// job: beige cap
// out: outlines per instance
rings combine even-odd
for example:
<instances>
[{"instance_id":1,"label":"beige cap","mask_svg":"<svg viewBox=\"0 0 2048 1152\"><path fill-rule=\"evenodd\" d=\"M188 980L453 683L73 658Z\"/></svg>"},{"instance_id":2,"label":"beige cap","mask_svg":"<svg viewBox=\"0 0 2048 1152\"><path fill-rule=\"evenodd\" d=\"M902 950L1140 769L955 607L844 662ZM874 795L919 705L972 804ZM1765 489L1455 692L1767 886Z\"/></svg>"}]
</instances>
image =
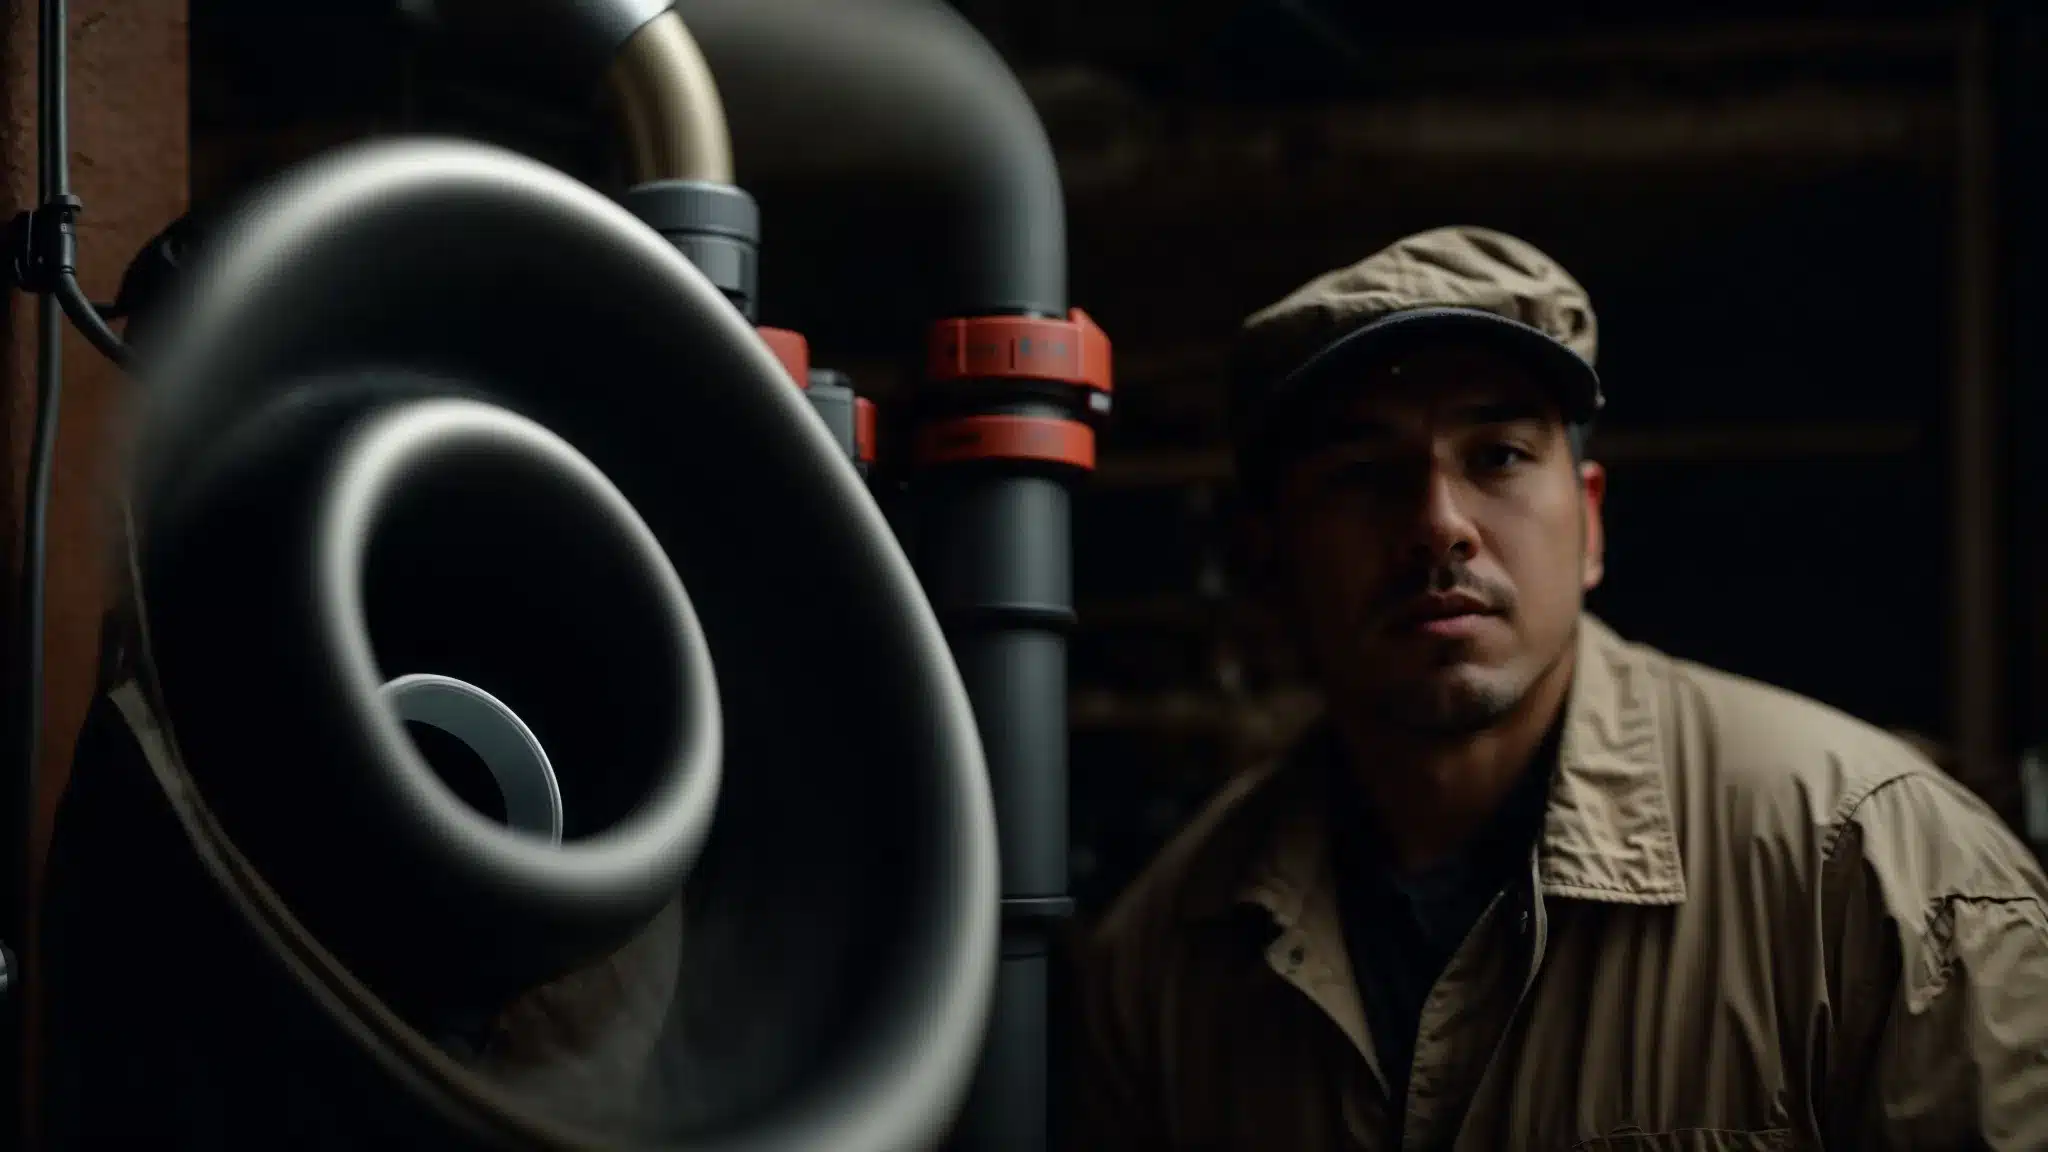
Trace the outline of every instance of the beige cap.
<instances>
[{"instance_id":1,"label":"beige cap","mask_svg":"<svg viewBox=\"0 0 2048 1152\"><path fill-rule=\"evenodd\" d=\"M1466 339L1496 343L1524 357L1556 384L1568 419L1588 423L1604 402L1596 372L1597 322L1588 293L1561 265L1527 242L1494 230L1462 226L1441 228L1408 236L1355 264L1320 275L1280 301L1246 318L1233 361L1233 392L1240 414L1262 423L1253 413L1342 356L1345 362L1397 338Z\"/></svg>"}]
</instances>

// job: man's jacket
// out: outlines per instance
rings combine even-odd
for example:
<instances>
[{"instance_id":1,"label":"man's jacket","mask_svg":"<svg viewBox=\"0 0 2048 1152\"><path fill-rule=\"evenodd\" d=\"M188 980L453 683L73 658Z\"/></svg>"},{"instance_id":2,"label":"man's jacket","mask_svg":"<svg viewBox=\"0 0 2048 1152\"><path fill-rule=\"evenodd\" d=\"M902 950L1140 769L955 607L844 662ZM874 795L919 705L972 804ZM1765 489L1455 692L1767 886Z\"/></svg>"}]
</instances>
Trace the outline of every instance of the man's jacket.
<instances>
[{"instance_id":1,"label":"man's jacket","mask_svg":"<svg viewBox=\"0 0 2048 1152\"><path fill-rule=\"evenodd\" d=\"M1973 796L1896 738L1804 698L1629 644L1586 619L1544 826L1526 872L1494 900L1434 986L1421 1019L1408 1098L1390 1102L1346 952L1330 862L1326 782L1285 762L1236 780L1167 849L1111 912L1085 949L1083 1053L1076 1069L1078 1147L1106 1151L1329 1152L1372 1149L2048 1149L2048 882L2030 852Z\"/></svg>"}]
</instances>

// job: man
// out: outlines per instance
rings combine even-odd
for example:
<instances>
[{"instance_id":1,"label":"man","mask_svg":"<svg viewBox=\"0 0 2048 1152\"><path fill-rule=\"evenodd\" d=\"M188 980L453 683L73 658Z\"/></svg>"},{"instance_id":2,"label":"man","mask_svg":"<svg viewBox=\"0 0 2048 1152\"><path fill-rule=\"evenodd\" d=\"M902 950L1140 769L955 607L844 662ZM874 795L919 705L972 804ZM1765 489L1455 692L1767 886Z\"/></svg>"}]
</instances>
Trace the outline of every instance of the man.
<instances>
[{"instance_id":1,"label":"man","mask_svg":"<svg viewBox=\"0 0 2048 1152\"><path fill-rule=\"evenodd\" d=\"M1602 468L1584 456L1585 434L1601 403L1594 314L1580 285L1531 245L1495 232L1462 227L1423 233L1313 282L1247 321L1236 371L1240 476L1253 504L1264 592L1297 633L1327 696L1328 720L1282 763L1235 781L1171 844L1106 919L1086 950L1079 1146L1103 1150L1574 1149L2048 1149L2048 879L1991 812L1901 741L1814 702L1627 643L1580 609L1602 574Z\"/></svg>"}]
</instances>

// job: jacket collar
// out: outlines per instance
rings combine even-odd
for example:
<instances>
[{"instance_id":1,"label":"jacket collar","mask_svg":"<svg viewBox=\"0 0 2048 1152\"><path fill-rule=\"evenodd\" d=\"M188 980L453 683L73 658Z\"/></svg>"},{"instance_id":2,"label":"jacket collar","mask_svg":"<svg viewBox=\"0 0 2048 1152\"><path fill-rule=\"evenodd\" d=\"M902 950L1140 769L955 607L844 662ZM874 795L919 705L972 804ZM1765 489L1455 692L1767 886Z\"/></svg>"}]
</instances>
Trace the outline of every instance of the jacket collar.
<instances>
[{"instance_id":1,"label":"jacket collar","mask_svg":"<svg viewBox=\"0 0 2048 1152\"><path fill-rule=\"evenodd\" d=\"M1650 905L1683 903L1686 891L1672 803L1661 695L1666 687L1662 660L1646 650L1628 644L1590 615L1581 622L1577 667L1538 859L1538 877L1545 894L1601 902Z\"/></svg>"},{"instance_id":2,"label":"jacket collar","mask_svg":"<svg viewBox=\"0 0 2048 1152\"><path fill-rule=\"evenodd\" d=\"M1536 861L1537 878L1544 895L1616 904L1663 905L1683 903L1686 892L1665 765L1658 666L1647 651L1627 644L1594 617L1582 617L1574 677ZM1318 771L1307 770L1299 754L1264 769L1212 843L1186 891L1189 912L1202 917L1249 904L1265 908L1282 927L1295 927L1332 885L1326 805Z\"/></svg>"}]
</instances>

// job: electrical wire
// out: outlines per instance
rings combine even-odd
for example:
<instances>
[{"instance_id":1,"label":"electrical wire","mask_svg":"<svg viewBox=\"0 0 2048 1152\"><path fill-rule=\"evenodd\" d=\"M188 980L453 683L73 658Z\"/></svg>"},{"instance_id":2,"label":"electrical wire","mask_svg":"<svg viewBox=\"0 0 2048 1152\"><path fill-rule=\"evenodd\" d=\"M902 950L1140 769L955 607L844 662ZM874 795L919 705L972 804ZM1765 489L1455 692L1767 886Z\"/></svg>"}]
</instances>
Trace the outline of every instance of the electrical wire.
<instances>
[{"instance_id":1,"label":"electrical wire","mask_svg":"<svg viewBox=\"0 0 2048 1152\"><path fill-rule=\"evenodd\" d=\"M133 367L133 358L128 345L110 327L98 307L91 302L74 276L68 273L61 276L55 284L55 293L62 310L92 345L110 360L124 368Z\"/></svg>"},{"instance_id":2,"label":"electrical wire","mask_svg":"<svg viewBox=\"0 0 2048 1152\"><path fill-rule=\"evenodd\" d=\"M83 290L71 268L59 266L47 292L39 295L37 396L22 520L23 550L18 609L19 667L16 680L12 788L9 802L20 806L10 821L20 859L11 864L1 941L19 949L26 944L29 866L26 857L37 811L42 739L49 505L61 418L63 329L66 316L95 348L124 369L133 365L132 352ZM68 96L68 6L64 0L40 0L38 39L39 204L46 209L70 194Z\"/></svg>"},{"instance_id":3,"label":"electrical wire","mask_svg":"<svg viewBox=\"0 0 2048 1152\"><path fill-rule=\"evenodd\" d=\"M12 760L5 815L7 835L4 897L0 897L0 943L14 952L0 1009L5 1025L0 1041L0 1133L24 1135L24 1061L28 1045L25 974L31 899L29 888L41 773L49 509L61 416L63 332L67 315L97 349L124 368L133 362L128 348L82 290L72 269L60 267L49 291L38 293L37 388L21 525L23 545L16 634L19 663L13 693ZM46 211L70 193L67 72L68 66L68 12L65 0L40 0L38 36L38 209Z\"/></svg>"},{"instance_id":4,"label":"electrical wire","mask_svg":"<svg viewBox=\"0 0 2048 1152\"><path fill-rule=\"evenodd\" d=\"M6 994L0 1006L0 1133L17 1140L27 1136L25 1065L28 1042L25 973L20 971L29 953L27 938L30 900L31 850L37 809L41 726L48 499L60 410L63 315L59 301L47 294L38 296L37 391L21 525L23 542L15 633L17 667L11 695L9 774L4 802L4 891L0 893L0 940L13 954ZM69 176L51 158L66 156L68 141L61 100L51 99L52 80L62 83L64 13L60 0L41 0L38 39L38 206L51 204Z\"/></svg>"},{"instance_id":5,"label":"electrical wire","mask_svg":"<svg viewBox=\"0 0 2048 1152\"><path fill-rule=\"evenodd\" d=\"M10 701L14 707L8 804L4 912L0 940L16 954L4 1003L5 1049L0 1054L0 1113L9 1135L22 1135L25 1117L23 1077L27 1038L23 963L27 955L30 859L37 808L42 725L48 508L61 405L63 311L60 300L46 294L38 296L37 394L21 525L23 542L15 635L18 667ZM41 0L38 39L38 205L49 205L67 190L68 127L63 88L66 14L62 0Z\"/></svg>"},{"instance_id":6,"label":"electrical wire","mask_svg":"<svg viewBox=\"0 0 2048 1152\"><path fill-rule=\"evenodd\" d=\"M68 6L64 0L41 0L39 11L39 59L38 98L40 146L39 181L40 205L47 206L70 193L68 99ZM71 268L60 268L52 288L62 310L97 350L123 368L133 365L131 352L83 290ZM39 384L39 392L55 393L56 387ZM55 423L51 420L51 432L54 437Z\"/></svg>"},{"instance_id":7,"label":"electrical wire","mask_svg":"<svg viewBox=\"0 0 2048 1152\"><path fill-rule=\"evenodd\" d=\"M37 797L43 692L43 658L49 494L61 404L63 314L59 300L45 294L38 298L38 352L36 401L21 524L23 543L16 632L18 665L10 701L14 708L9 788L8 864L1 940L16 951L26 947L28 856ZM63 0L41 0L38 45L38 203L50 204L67 189L68 136L62 86L65 14ZM11 989L10 1002L19 1002L19 989Z\"/></svg>"}]
</instances>

